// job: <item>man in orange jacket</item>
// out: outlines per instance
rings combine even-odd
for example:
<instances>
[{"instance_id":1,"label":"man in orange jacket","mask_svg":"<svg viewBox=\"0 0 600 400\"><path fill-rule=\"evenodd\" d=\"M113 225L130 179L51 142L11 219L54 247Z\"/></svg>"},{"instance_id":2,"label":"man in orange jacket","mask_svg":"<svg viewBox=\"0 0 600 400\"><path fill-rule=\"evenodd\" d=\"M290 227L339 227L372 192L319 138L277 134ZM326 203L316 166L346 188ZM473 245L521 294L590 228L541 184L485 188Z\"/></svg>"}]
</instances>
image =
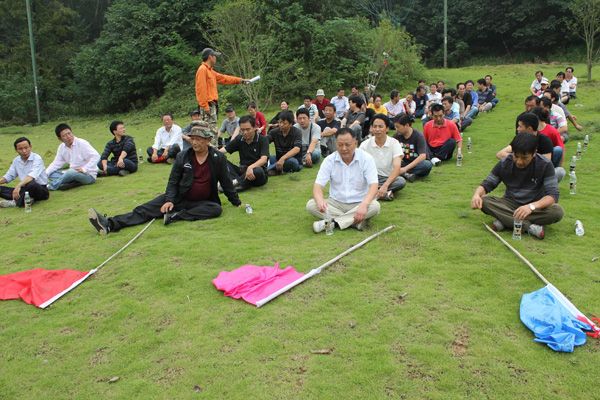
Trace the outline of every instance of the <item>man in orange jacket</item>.
<instances>
[{"instance_id":1,"label":"man in orange jacket","mask_svg":"<svg viewBox=\"0 0 600 400\"><path fill-rule=\"evenodd\" d=\"M196 72L195 83L195 91L201 118L201 120L208 122L213 129L213 131L217 131L217 108L218 98L217 83L224 84L233 84L248 83L249 80L238 77L231 76L218 73L212 68L215 66L217 59L221 54L210 48L205 48L202 52L202 63ZM216 147L216 138L213 144Z\"/></svg>"}]
</instances>

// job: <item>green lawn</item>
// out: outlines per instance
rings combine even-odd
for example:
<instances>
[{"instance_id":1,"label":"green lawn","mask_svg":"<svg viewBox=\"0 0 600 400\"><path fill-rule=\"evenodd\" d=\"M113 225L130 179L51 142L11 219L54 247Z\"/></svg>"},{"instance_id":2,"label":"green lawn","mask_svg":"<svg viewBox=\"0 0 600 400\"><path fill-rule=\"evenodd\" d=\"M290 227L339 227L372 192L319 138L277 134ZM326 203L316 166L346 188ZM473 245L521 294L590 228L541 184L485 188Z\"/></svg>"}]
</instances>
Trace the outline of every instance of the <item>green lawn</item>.
<instances>
[{"instance_id":1,"label":"green lawn","mask_svg":"<svg viewBox=\"0 0 600 400\"><path fill-rule=\"evenodd\" d=\"M461 168L450 162L433 170L428 179L410 184L390 203L385 203L367 233L350 229L330 237L311 233L312 218L304 210L317 169L271 179L268 186L241 194L242 202L253 204L254 215L225 203L221 219L164 226L157 221L136 243L84 284L44 311L18 301L0 302L0 399L134 399L328 399L591 398L597 387L600 341L593 339L572 354L558 354L532 340L534 335L521 324L518 314L521 295L542 287L542 283L481 225L492 219L468 207L473 190L495 164L495 153L513 137L515 116L520 112L535 70L541 67L550 78L565 64L492 66L429 71L431 79L443 79L451 84L492 73L501 102L493 112L480 116L464 134L473 138L473 154L466 154ZM164 190L169 166L143 164L136 175L99 179L95 185L51 194L50 200L35 205L31 215L16 209L0 209L2 260L0 275L37 267L89 270L111 255L139 231L136 227L100 238L87 220L87 209L92 206L110 215L126 212ZM577 165L578 195L568 195L568 181L560 184L565 218L547 229L545 241L528 238L512 244L587 315L600 312L600 262L591 262L599 254L599 197L600 135ZM390 223L397 228L261 309L224 297L210 282L222 270L231 270L246 263L292 265L305 273ZM11 142L26 134L48 165L58 145L53 121L37 127L9 127L0 129L0 170L5 171L15 154ZM569 107L592 136L600 130L599 84L580 79L579 99ZM76 135L89 140L99 150L110 137L107 127L113 117L68 120ZM134 114L120 116L140 148L149 146L161 121ZM578 238L574 233L574 220L582 219L587 235ZM313 355L311 351L331 348L331 354ZM574 154L575 139L567 144L568 155ZM575 65L576 75L583 75L584 65ZM177 116L176 122L186 126L187 117Z\"/></svg>"}]
</instances>

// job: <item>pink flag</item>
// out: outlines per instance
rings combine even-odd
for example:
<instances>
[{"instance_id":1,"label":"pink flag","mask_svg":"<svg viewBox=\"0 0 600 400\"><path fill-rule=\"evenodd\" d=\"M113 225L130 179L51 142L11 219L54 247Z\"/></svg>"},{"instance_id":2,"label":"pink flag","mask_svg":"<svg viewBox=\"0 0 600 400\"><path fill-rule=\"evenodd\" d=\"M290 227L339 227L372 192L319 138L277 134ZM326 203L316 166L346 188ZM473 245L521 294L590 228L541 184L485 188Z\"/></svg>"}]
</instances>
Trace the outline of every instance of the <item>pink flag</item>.
<instances>
[{"instance_id":1,"label":"pink flag","mask_svg":"<svg viewBox=\"0 0 600 400\"><path fill-rule=\"evenodd\" d=\"M223 291L224 295L236 299L240 298L253 305L291 283L304 276L304 274L297 272L291 265L281 270L277 262L274 267L246 265L229 272L225 271L220 272L218 276L213 281L214 286L219 290Z\"/></svg>"},{"instance_id":2,"label":"pink flag","mask_svg":"<svg viewBox=\"0 0 600 400\"><path fill-rule=\"evenodd\" d=\"M0 275L0 300L7 300L20 299L39 308L45 308L77 286L91 275L96 272L96 268L88 272L71 270L47 270L38 268L31 270L14 273L6 275Z\"/></svg>"}]
</instances>

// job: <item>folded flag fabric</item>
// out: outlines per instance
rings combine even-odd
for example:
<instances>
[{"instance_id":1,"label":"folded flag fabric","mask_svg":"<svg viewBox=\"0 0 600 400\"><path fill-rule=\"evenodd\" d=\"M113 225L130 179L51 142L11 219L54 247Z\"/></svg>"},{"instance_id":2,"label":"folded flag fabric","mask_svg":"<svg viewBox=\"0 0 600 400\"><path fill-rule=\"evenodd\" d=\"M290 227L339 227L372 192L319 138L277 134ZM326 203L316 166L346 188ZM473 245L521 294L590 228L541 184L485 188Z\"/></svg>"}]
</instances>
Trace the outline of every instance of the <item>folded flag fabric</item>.
<instances>
[{"instance_id":1,"label":"folded flag fabric","mask_svg":"<svg viewBox=\"0 0 600 400\"><path fill-rule=\"evenodd\" d=\"M6 300L21 299L25 302L40 308L45 308L77 286L91 275L96 272L96 268L88 272L71 270L48 270L39 268L31 270L14 273L6 275L0 275L0 300Z\"/></svg>"},{"instance_id":2,"label":"folded flag fabric","mask_svg":"<svg viewBox=\"0 0 600 400\"><path fill-rule=\"evenodd\" d=\"M305 275L297 271L291 265L282 270L277 262L273 267L265 266L245 265L232 271L222 271L213 281L214 286L219 290L224 292L224 295L236 299L241 298L247 302L254 305L291 283L296 281Z\"/></svg>"},{"instance_id":3,"label":"folded flag fabric","mask_svg":"<svg viewBox=\"0 0 600 400\"><path fill-rule=\"evenodd\" d=\"M590 336L597 335L598 327L582 313L559 291L550 284L534 292L522 295L520 309L520 319L536 336L535 342L544 343L553 350L561 352L574 352L574 347L586 344L586 331L592 331Z\"/></svg>"}]
</instances>

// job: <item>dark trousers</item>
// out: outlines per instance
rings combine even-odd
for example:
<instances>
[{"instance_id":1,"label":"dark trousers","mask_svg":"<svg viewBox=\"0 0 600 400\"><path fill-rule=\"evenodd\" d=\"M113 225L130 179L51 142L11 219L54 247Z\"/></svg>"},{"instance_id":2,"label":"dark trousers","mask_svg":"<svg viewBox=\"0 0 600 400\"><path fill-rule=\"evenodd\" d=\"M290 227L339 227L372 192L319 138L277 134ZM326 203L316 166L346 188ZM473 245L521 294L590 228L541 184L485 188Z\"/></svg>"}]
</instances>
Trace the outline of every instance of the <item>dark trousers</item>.
<instances>
[{"instance_id":1,"label":"dark trousers","mask_svg":"<svg viewBox=\"0 0 600 400\"><path fill-rule=\"evenodd\" d=\"M232 180L236 178L238 185L237 192L245 190L251 187L257 187L262 186L266 184L268 180L268 176L264 168L260 167L253 168L253 172L255 176L255 180L251 181L245 179L247 167L243 165L237 166L227 160L228 171L230 176Z\"/></svg>"},{"instance_id":2,"label":"dark trousers","mask_svg":"<svg viewBox=\"0 0 600 400\"><path fill-rule=\"evenodd\" d=\"M181 150L178 144L173 144L175 145L170 146L167 156L167 158L175 158L177 155ZM151 159L154 150L152 147L148 147L147 150L148 158L148 162L153 163L152 158ZM158 157L162 157L164 153L164 149L159 149L157 152ZM166 160L162 161L166 163Z\"/></svg>"},{"instance_id":3,"label":"dark trousers","mask_svg":"<svg viewBox=\"0 0 600 400\"><path fill-rule=\"evenodd\" d=\"M20 198L16 202L17 207L24 207L24 200L25 192L29 192L30 197L35 201L46 200L49 198L49 192L46 185L39 185L35 180L21 187L20 194ZM12 194L15 189L10 187L4 186L0 186L0 197L9 200L13 200Z\"/></svg>"},{"instance_id":4,"label":"dark trousers","mask_svg":"<svg viewBox=\"0 0 600 400\"><path fill-rule=\"evenodd\" d=\"M121 168L117 166L117 160L112 160L107 162L107 176L118 175L119 171L124 170L128 171L128 172L132 173L137 171L138 167L137 163L131 160L127 159L123 160L125 167ZM102 161L99 161L97 165L99 170L99 176L103 170Z\"/></svg>"},{"instance_id":5,"label":"dark trousers","mask_svg":"<svg viewBox=\"0 0 600 400\"><path fill-rule=\"evenodd\" d=\"M499 220L507 229L512 229L514 221L513 213L521 205L507 198L500 198L493 196L483 196L482 212L492 216ZM537 209L531 213L527 220L523 220L523 227L526 232L531 224L541 225L543 226L558 222L562 219L564 212L561 206L555 203L549 207L542 209Z\"/></svg>"},{"instance_id":6,"label":"dark trousers","mask_svg":"<svg viewBox=\"0 0 600 400\"><path fill-rule=\"evenodd\" d=\"M137 207L130 213L119 215L109 218L110 227L111 231L117 231L125 227L133 226L142 224L154 218L161 218L164 214L159 210L166 202L166 196L163 194L150 201ZM173 212L178 212L174 219L177 220L183 220L190 221L215 218L221 215L222 211L221 205L210 201L193 201L183 200L174 204Z\"/></svg>"},{"instance_id":7,"label":"dark trousers","mask_svg":"<svg viewBox=\"0 0 600 400\"><path fill-rule=\"evenodd\" d=\"M452 158L453 152L456 146L456 139L450 138L442 146L436 147L432 147L428 145L429 150L430 154L430 158L436 157L443 161L444 160L448 160Z\"/></svg>"}]
</instances>

